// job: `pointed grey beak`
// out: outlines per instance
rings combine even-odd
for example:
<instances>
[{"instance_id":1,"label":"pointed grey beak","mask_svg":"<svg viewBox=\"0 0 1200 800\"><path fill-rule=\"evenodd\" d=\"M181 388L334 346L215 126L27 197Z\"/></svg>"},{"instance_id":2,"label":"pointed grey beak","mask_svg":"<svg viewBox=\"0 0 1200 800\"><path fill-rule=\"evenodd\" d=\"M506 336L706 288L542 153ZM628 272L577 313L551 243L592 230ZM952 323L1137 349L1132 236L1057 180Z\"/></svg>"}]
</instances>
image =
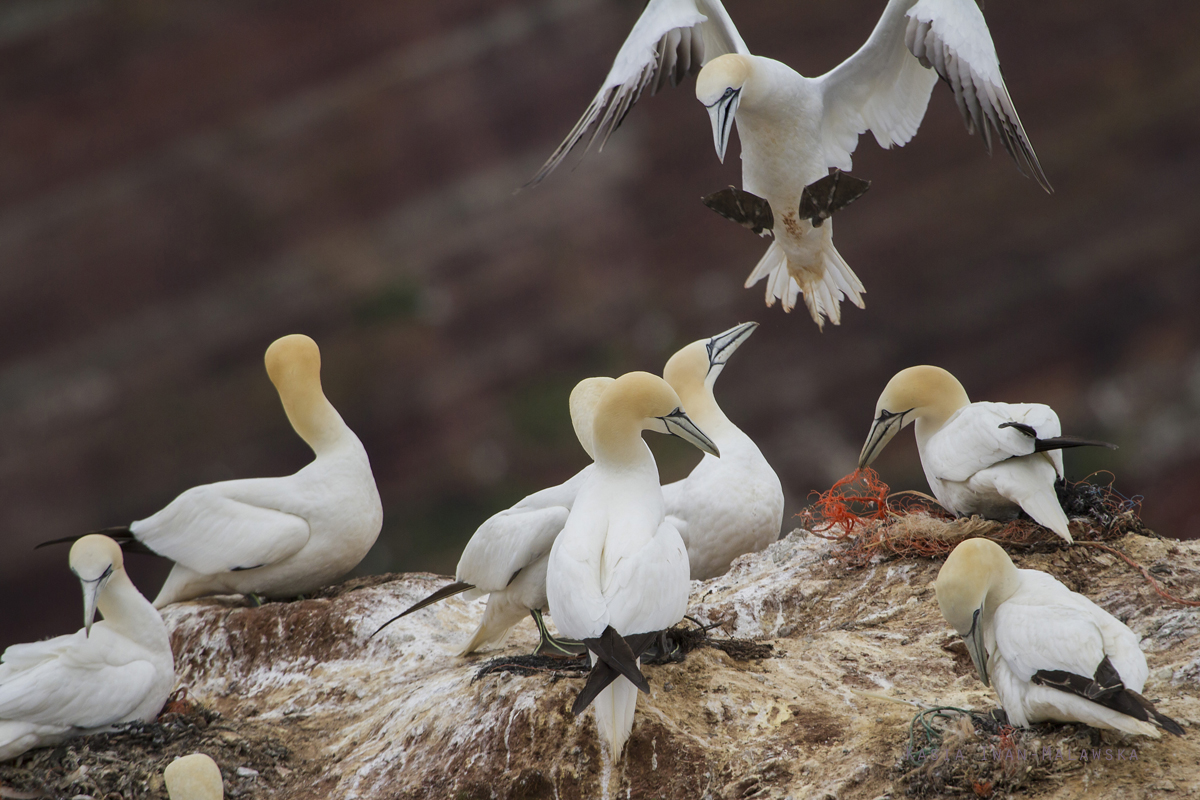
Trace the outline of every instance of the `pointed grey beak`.
<instances>
[{"instance_id":1,"label":"pointed grey beak","mask_svg":"<svg viewBox=\"0 0 1200 800\"><path fill-rule=\"evenodd\" d=\"M735 116L740 100L741 89L735 89L730 86L719 100L707 107L713 129L715 147L720 161L723 163Z\"/></svg>"},{"instance_id":2,"label":"pointed grey beak","mask_svg":"<svg viewBox=\"0 0 1200 800\"><path fill-rule=\"evenodd\" d=\"M715 368L723 366L742 343L752 334L759 324L755 322L748 322L736 326L711 338L706 345L710 364L710 372Z\"/></svg>"},{"instance_id":3,"label":"pointed grey beak","mask_svg":"<svg viewBox=\"0 0 1200 800\"><path fill-rule=\"evenodd\" d=\"M93 580L80 579L84 597L84 607L85 637L90 637L90 632L97 608L98 597L112 575L112 566L110 565L101 576Z\"/></svg>"},{"instance_id":4,"label":"pointed grey beak","mask_svg":"<svg viewBox=\"0 0 1200 800\"><path fill-rule=\"evenodd\" d=\"M911 409L903 412L895 413L884 410L880 412L880 416L874 420L863 448L858 463L858 468L861 469L869 465L875 459L897 432L903 428L904 417Z\"/></svg>"},{"instance_id":5,"label":"pointed grey beak","mask_svg":"<svg viewBox=\"0 0 1200 800\"><path fill-rule=\"evenodd\" d=\"M982 606L974 612L971 630L962 637L980 679L986 687L990 685L987 666L988 662L983 640L984 636L980 619L983 610Z\"/></svg>"},{"instance_id":6,"label":"pointed grey beak","mask_svg":"<svg viewBox=\"0 0 1200 800\"><path fill-rule=\"evenodd\" d=\"M666 433L675 435L689 442L704 452L719 458L720 454L716 444L705 434L694 423L681 408L677 408L674 412L659 418L664 424Z\"/></svg>"}]
</instances>

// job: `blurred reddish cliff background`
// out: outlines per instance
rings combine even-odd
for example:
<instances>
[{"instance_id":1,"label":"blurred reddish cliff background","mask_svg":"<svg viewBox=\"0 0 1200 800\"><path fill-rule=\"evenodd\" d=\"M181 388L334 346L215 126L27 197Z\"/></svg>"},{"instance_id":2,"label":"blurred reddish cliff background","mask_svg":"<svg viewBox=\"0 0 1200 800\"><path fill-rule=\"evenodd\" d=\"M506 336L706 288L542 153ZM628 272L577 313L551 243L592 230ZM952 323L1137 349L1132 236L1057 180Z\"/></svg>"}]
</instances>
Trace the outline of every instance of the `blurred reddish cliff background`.
<instances>
[{"instance_id":1,"label":"blurred reddish cliff background","mask_svg":"<svg viewBox=\"0 0 1200 800\"><path fill-rule=\"evenodd\" d=\"M603 153L576 160L537 188L514 193L566 133L595 91L643 5L635 0L238 0L11 0L0 9L0 528L4 543L0 646L77 629L80 594L62 548L32 552L35 542L143 518L198 482L294 472L310 455L291 430L260 362L267 344L284 333L307 332L323 346L325 391L370 452L385 506L385 530L358 572L453 569L463 544L480 521L528 492L565 478L587 462L570 429L565 399L578 378L660 367L677 346L753 318L763 325L726 369L716 392L728 415L757 440L784 480L789 516L853 466L880 391L895 370L920 362L951 369L975 399L1050 402L1069 432L1118 442L1121 450L1068 453L1072 478L1107 468L1124 494L1143 496L1145 520L1165 536L1200 536L1200 47L1200 6L1181 0L1142 3L995 1L986 8L1009 88L1056 193L1050 197L965 131L948 89L939 85L916 140L891 153L862 137L853 171L874 182L871 193L837 218L837 246L868 287L866 311L846 306L843 325L819 333L802 309L787 316L741 285L767 243L706 210L698 198L740 179L736 142L721 166L693 82L641 101ZM866 40L883 0L729 0L727 6L751 49L815 76L837 64ZM892 487L926 489L910 433L902 434L876 465ZM681 477L699 457L684 444L652 440L666 479ZM132 555L129 571L147 596L155 596L167 564Z\"/></svg>"}]
</instances>

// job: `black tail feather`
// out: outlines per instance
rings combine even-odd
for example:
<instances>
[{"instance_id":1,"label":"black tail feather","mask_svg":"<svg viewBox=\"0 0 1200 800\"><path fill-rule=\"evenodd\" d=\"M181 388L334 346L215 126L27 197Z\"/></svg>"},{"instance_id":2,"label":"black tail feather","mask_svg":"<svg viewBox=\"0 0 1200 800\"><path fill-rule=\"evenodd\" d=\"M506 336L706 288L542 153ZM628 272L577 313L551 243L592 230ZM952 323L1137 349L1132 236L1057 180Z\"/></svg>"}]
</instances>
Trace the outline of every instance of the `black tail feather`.
<instances>
[{"instance_id":1,"label":"black tail feather","mask_svg":"<svg viewBox=\"0 0 1200 800\"><path fill-rule=\"evenodd\" d=\"M124 552L128 552L151 555L159 555L135 537L128 525L112 527L69 536L40 543L33 549L38 549L49 546L61 544L72 544L87 535L98 534L107 536L115 541L121 547Z\"/></svg>"},{"instance_id":2,"label":"black tail feather","mask_svg":"<svg viewBox=\"0 0 1200 800\"><path fill-rule=\"evenodd\" d=\"M1089 678L1062 670L1038 670L1032 677L1032 683L1050 686L1081 697L1141 721L1152 721L1174 735L1183 736L1185 732L1177 722L1157 711L1152 703L1138 693L1126 687L1107 655L1097 668L1094 678Z\"/></svg>"},{"instance_id":3,"label":"black tail feather","mask_svg":"<svg viewBox=\"0 0 1200 800\"><path fill-rule=\"evenodd\" d=\"M1063 436L1047 439L1038 439L1035 443L1035 452L1084 446L1096 446L1114 450L1119 448L1114 444L1097 440L1089 440L1076 437Z\"/></svg>"},{"instance_id":4,"label":"black tail feather","mask_svg":"<svg viewBox=\"0 0 1200 800\"><path fill-rule=\"evenodd\" d=\"M462 582L455 582L439 589L381 625L369 638L372 638L393 622L407 615L447 598L475 588L473 584Z\"/></svg>"}]
</instances>

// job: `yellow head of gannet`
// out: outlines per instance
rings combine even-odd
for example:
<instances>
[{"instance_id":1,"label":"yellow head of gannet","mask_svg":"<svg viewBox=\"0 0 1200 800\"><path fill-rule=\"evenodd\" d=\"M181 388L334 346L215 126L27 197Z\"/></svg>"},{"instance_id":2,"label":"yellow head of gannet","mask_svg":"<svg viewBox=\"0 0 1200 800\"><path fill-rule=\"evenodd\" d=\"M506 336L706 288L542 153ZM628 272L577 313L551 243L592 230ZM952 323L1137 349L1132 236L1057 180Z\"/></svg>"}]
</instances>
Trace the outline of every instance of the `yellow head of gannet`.
<instances>
[{"instance_id":1,"label":"yellow head of gannet","mask_svg":"<svg viewBox=\"0 0 1200 800\"><path fill-rule=\"evenodd\" d=\"M697 99L708 109L713 129L714 141L718 156L722 163L734 122L735 115L752 72L752 65L749 57L736 53L730 53L714 59L705 65L697 77L696 90Z\"/></svg>"},{"instance_id":2,"label":"yellow head of gannet","mask_svg":"<svg viewBox=\"0 0 1200 800\"><path fill-rule=\"evenodd\" d=\"M594 377L582 380L573 389L569 398L569 407L573 428L581 445L590 457L594 459L594 452L592 440L592 429L596 408L604 391L615 381L611 377Z\"/></svg>"},{"instance_id":3,"label":"yellow head of gannet","mask_svg":"<svg viewBox=\"0 0 1200 800\"><path fill-rule=\"evenodd\" d=\"M83 537L76 541L70 550L69 563L71 569L81 582L84 598L85 635L90 636L98 601L102 592L116 573L123 571L123 556L120 546L108 536L92 534Z\"/></svg>"},{"instance_id":4,"label":"yellow head of gannet","mask_svg":"<svg viewBox=\"0 0 1200 800\"><path fill-rule=\"evenodd\" d=\"M170 800L221 800L224 796L222 778L218 765L208 755L201 753L194 753L177 759L167 766L163 774L164 780Z\"/></svg>"},{"instance_id":5,"label":"yellow head of gannet","mask_svg":"<svg viewBox=\"0 0 1200 800\"><path fill-rule=\"evenodd\" d=\"M264 359L269 378L276 387L289 420L297 434L318 454L340 439L344 424L340 416L324 395L320 381L321 362L320 351L314 340L302 334L291 334L276 340L268 347Z\"/></svg>"},{"instance_id":6,"label":"yellow head of gannet","mask_svg":"<svg viewBox=\"0 0 1200 800\"><path fill-rule=\"evenodd\" d=\"M988 658L984 643L984 630L991 625L996 608L1016 592L1020 584L1019 572L1008 555L998 544L986 539L974 538L960 543L943 564L935 583L936 597L942 614L963 638L980 679L989 686Z\"/></svg>"},{"instance_id":7,"label":"yellow head of gannet","mask_svg":"<svg viewBox=\"0 0 1200 800\"><path fill-rule=\"evenodd\" d=\"M595 460L599 463L636 463L642 450L641 431L648 430L679 436L703 451L719 457L719 450L707 435L697 427L684 411L678 395L665 380L649 373L632 371L616 379L602 394L596 409L596 417L593 424L593 444Z\"/></svg>"},{"instance_id":8,"label":"yellow head of gannet","mask_svg":"<svg viewBox=\"0 0 1200 800\"><path fill-rule=\"evenodd\" d=\"M877 403L874 421L860 455L858 465L860 469L869 465L898 432L910 423L918 421L918 436L921 427L927 425L935 430L941 427L954 412L970 403L966 390L954 376L940 367L922 365L908 368L899 372L888 382Z\"/></svg>"}]
</instances>

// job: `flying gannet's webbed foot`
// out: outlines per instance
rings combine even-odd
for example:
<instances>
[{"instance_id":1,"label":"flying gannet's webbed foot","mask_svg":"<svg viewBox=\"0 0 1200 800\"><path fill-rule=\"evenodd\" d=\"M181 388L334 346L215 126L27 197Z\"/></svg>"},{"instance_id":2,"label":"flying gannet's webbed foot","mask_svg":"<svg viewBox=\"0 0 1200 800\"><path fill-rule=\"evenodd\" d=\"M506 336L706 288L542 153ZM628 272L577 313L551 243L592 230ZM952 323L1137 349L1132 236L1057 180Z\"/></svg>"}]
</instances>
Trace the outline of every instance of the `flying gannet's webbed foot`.
<instances>
[{"instance_id":1,"label":"flying gannet's webbed foot","mask_svg":"<svg viewBox=\"0 0 1200 800\"><path fill-rule=\"evenodd\" d=\"M596 655L597 659L590 672L586 683L572 706L572 714L577 716L584 711L606 686L622 675L628 679L642 692L649 693L649 683L639 668L637 660L659 635L658 631L631 635L623 637L609 625L600 637L583 639L589 650Z\"/></svg>"},{"instance_id":2,"label":"flying gannet's webbed foot","mask_svg":"<svg viewBox=\"0 0 1200 800\"><path fill-rule=\"evenodd\" d=\"M819 227L836 212L845 207L866 193L870 186L870 181L860 179L835 168L832 173L806 186L802 192L799 207L799 218L809 219L814 227Z\"/></svg>"},{"instance_id":3,"label":"flying gannet's webbed foot","mask_svg":"<svg viewBox=\"0 0 1200 800\"><path fill-rule=\"evenodd\" d=\"M768 201L751 193L732 186L703 197L701 202L720 215L743 226L760 235L765 235L774 228L774 217Z\"/></svg>"},{"instance_id":4,"label":"flying gannet's webbed foot","mask_svg":"<svg viewBox=\"0 0 1200 800\"><path fill-rule=\"evenodd\" d=\"M574 657L587 653L587 647L583 642L569 639L562 639L555 637L549 632L541 612L532 608L531 613L539 632L540 640L532 655L566 658Z\"/></svg>"}]
</instances>

